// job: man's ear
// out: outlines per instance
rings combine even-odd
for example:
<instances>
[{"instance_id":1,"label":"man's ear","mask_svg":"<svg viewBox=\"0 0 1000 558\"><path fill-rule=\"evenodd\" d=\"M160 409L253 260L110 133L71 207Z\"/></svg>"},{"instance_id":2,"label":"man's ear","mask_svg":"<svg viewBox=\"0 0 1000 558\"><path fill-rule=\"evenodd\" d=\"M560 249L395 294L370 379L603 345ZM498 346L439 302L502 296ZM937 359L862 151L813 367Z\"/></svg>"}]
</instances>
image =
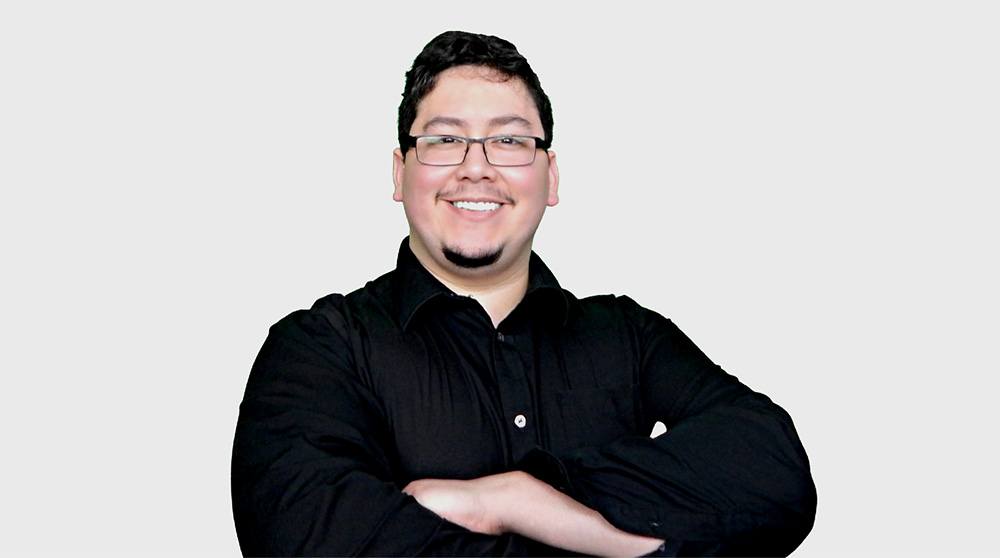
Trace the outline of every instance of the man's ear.
<instances>
[{"instance_id":1,"label":"man's ear","mask_svg":"<svg viewBox=\"0 0 1000 558\"><path fill-rule=\"evenodd\" d=\"M548 171L549 177L547 205L551 207L557 205L559 201L558 194L559 174L556 159L556 154L551 151L546 151L549 161L549 166Z\"/></svg>"},{"instance_id":2,"label":"man's ear","mask_svg":"<svg viewBox=\"0 0 1000 558\"><path fill-rule=\"evenodd\" d=\"M393 180L394 184L393 201L402 202L402 188L405 165L404 153L398 148L393 149Z\"/></svg>"}]
</instances>

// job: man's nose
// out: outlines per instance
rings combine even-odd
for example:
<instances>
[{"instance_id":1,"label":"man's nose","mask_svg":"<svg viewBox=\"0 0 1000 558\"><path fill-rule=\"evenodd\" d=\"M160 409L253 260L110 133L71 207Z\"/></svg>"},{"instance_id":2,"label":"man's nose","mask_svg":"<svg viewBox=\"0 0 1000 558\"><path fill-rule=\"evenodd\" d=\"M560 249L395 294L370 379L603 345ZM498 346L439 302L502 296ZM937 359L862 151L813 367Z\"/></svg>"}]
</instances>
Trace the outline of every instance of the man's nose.
<instances>
[{"instance_id":1,"label":"man's nose","mask_svg":"<svg viewBox=\"0 0 1000 558\"><path fill-rule=\"evenodd\" d=\"M485 155L485 143L470 143L464 162L458 167L459 177L472 181L487 180L493 180L496 176L496 170L494 166L490 164Z\"/></svg>"}]
</instances>

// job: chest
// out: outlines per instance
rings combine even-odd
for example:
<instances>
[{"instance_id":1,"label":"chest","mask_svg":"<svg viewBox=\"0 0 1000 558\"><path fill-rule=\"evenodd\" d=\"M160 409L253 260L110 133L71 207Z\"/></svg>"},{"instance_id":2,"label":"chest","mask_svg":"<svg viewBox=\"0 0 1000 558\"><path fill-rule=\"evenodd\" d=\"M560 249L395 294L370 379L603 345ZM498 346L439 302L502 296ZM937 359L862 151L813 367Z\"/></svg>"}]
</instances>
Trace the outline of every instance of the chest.
<instances>
[{"instance_id":1,"label":"chest","mask_svg":"<svg viewBox=\"0 0 1000 558\"><path fill-rule=\"evenodd\" d=\"M400 478L470 478L509 469L531 449L538 447L560 454L585 445L599 445L639 431L638 364L634 344L627 333L610 328L581 330L530 327L506 332L489 327L474 329L442 320L378 340L379 350L367 350L363 360L367 376L380 402L391 434L393 459Z\"/></svg>"}]
</instances>

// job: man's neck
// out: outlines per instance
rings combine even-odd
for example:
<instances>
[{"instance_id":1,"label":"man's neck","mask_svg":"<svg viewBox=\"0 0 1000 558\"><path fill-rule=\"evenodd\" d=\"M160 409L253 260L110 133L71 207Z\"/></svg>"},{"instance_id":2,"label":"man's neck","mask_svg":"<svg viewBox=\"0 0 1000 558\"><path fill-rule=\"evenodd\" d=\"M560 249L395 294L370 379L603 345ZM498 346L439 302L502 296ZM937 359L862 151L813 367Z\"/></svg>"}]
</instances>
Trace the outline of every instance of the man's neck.
<instances>
[{"instance_id":1,"label":"man's neck","mask_svg":"<svg viewBox=\"0 0 1000 558\"><path fill-rule=\"evenodd\" d=\"M519 257L518 261L495 273L478 277L465 277L439 268L429 257L415 253L418 260L429 272L449 289L457 294L472 297L485 309L495 327L505 319L523 298L527 289L529 271L530 251Z\"/></svg>"}]
</instances>

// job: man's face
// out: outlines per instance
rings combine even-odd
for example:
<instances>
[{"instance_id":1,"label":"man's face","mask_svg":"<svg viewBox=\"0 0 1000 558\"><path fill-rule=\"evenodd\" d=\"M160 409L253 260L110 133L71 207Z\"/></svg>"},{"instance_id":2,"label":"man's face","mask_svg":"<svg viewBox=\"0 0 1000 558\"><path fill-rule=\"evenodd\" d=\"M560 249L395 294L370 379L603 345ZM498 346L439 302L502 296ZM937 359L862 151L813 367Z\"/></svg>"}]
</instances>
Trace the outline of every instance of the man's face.
<instances>
[{"instance_id":1,"label":"man's face","mask_svg":"<svg viewBox=\"0 0 1000 558\"><path fill-rule=\"evenodd\" d=\"M431 166L420 163L413 148L404 153L394 150L394 200L402 202L410 227L412 249L421 259L429 257L438 269L461 274L486 274L505 268L518 261L526 261L531 249L531 241L546 207L557 205L558 174L554 153L538 150L533 164L516 167L495 167L487 161L481 144L471 144L463 164L454 166ZM461 66L446 70L437 76L436 85L418 104L416 117L410 131L411 135L448 135L482 137L507 134L544 137L538 110L525 85L517 78L502 80L492 71L481 67ZM500 206L490 212L455 207L454 202L495 202Z\"/></svg>"}]
</instances>

